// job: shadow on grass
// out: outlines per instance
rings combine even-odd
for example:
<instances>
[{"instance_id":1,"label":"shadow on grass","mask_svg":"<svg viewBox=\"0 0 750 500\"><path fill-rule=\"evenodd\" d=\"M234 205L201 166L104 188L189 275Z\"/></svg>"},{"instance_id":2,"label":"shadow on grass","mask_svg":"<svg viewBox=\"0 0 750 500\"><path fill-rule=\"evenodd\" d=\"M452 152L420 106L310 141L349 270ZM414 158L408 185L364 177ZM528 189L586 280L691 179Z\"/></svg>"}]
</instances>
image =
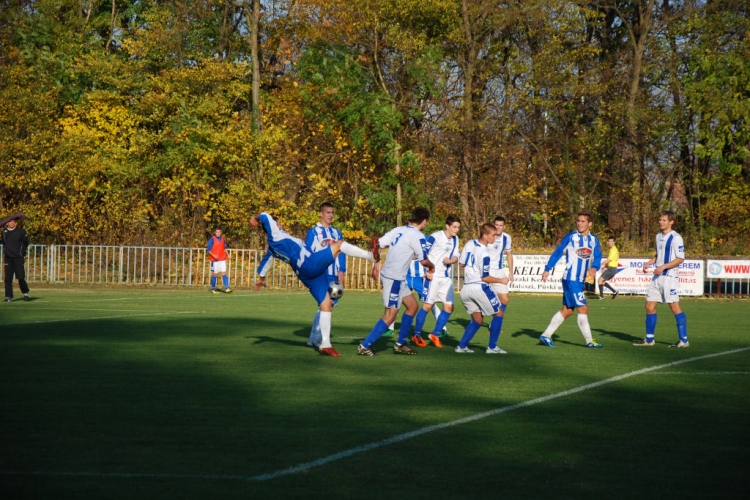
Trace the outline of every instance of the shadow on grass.
<instances>
[{"instance_id":1,"label":"shadow on grass","mask_svg":"<svg viewBox=\"0 0 750 500\"><path fill-rule=\"evenodd\" d=\"M635 336L629 333L598 328L599 329L592 329L592 332L598 332L602 336L611 337L622 341L634 343L643 338L643 336Z\"/></svg>"},{"instance_id":2,"label":"shadow on grass","mask_svg":"<svg viewBox=\"0 0 750 500\"><path fill-rule=\"evenodd\" d=\"M744 498L749 482L743 469L750 446L747 430L747 386L725 376L644 376L482 419L372 449L317 468L261 483L244 481L247 476L280 470L429 426L550 395L612 376L613 368L599 360L587 365L571 348L547 357L523 340L505 357L443 353L433 347L423 348L418 356L386 355L364 360L348 347L341 359L323 358L305 346L311 315L298 304L283 309L183 317L101 319L25 325L23 329L4 329L0 338L0 352L7 353L0 368L0 387L3 395L0 469L20 472L0 478L6 498L393 498L496 498L499 490L509 498L588 498L646 498L658 492L660 498L710 497L720 483L723 498ZM332 332L355 346L349 335L365 336L379 313L363 316L355 303ZM650 349L651 360L638 360L643 353L633 347L630 357L619 357L614 373L641 367L693 353L664 349L667 358ZM426 466L396 484L390 478L404 476L403 464L450 464L450 469ZM553 340L580 346L581 335L572 328ZM508 336L538 339L539 331L529 327ZM486 325L473 337L472 346L486 345ZM389 351L395 338L380 338L377 349ZM444 352L457 344L460 334L443 339ZM714 370L728 370L729 355L716 361ZM649 455L649 474L642 476L644 449ZM595 462L597 474L581 474ZM540 481L539 469L554 481ZM580 415L593 411L593 418L582 421ZM534 303L524 317L533 319ZM468 319L458 318L452 324L468 324Z\"/></svg>"}]
</instances>

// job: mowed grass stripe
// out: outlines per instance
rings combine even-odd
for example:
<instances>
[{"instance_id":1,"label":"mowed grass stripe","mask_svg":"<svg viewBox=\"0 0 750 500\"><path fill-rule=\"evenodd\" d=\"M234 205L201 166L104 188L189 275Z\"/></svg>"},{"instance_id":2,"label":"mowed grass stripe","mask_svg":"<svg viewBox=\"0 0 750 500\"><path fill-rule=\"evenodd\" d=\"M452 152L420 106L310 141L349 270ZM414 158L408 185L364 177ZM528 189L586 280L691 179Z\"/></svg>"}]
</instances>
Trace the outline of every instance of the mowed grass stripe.
<instances>
[{"instance_id":1,"label":"mowed grass stripe","mask_svg":"<svg viewBox=\"0 0 750 500\"><path fill-rule=\"evenodd\" d=\"M201 314L205 314L205 311L179 311L175 312L162 312L138 313L122 315L100 316L80 318L81 317L55 319L51 320L35 320L23 322L9 323L0 323L0 326L13 326L39 324L58 323L62 322L81 321L95 321L111 319L117 319L150 316L163 316L180 315ZM64 311L77 311L75 310L67 309Z\"/></svg>"},{"instance_id":2,"label":"mowed grass stripe","mask_svg":"<svg viewBox=\"0 0 750 500\"><path fill-rule=\"evenodd\" d=\"M738 353L750 350L750 346L729 351L711 354L680 360L665 364L642 369L557 393L509 406L504 407L445 423L434 425L395 436L391 438L352 449L313 461L305 463L283 470L271 473L254 476L248 479L255 481L263 481L301 472L311 468L317 467L361 453L397 443L432 432L472 422L514 410L531 406L575 394L635 376L670 367L711 358Z\"/></svg>"},{"instance_id":3,"label":"mowed grass stripe","mask_svg":"<svg viewBox=\"0 0 750 500\"><path fill-rule=\"evenodd\" d=\"M224 474L179 474L157 473L121 473L56 471L18 471L0 470L0 474L5 475L60 476L142 478L202 479L209 480L218 479L256 481L265 481L305 471L372 450L394 444L440 430L469 423L518 409L524 408L573 395L632 377L671 367L712 358L734 354L750 350L749 346L728 351L684 359L638 370L535 399L473 415L452 421L426 427L361 446L282 470L270 473L252 476ZM689 375L702 374L698 372Z\"/></svg>"}]
</instances>

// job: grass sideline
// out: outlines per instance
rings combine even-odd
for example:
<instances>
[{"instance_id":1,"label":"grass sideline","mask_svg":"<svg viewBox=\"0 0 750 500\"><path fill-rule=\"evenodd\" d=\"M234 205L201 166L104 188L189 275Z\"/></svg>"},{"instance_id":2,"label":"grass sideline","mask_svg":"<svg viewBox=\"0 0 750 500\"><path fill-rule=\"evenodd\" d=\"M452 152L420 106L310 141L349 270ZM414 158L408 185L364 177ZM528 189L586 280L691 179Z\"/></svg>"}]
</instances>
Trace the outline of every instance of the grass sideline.
<instances>
[{"instance_id":1,"label":"grass sideline","mask_svg":"<svg viewBox=\"0 0 750 500\"><path fill-rule=\"evenodd\" d=\"M559 296L512 295L500 343L509 355L486 356L486 327L475 335L473 356L451 352L469 319L460 303L451 319L445 349L423 348L417 356L393 355L391 338L375 343L379 357L356 357L356 346L383 312L378 293L348 292L333 313L333 337L342 358L321 357L304 345L316 306L307 293L235 291L232 295L210 295L203 290L72 286L33 290L32 302L15 301L0 308L0 428L0 494L4 498L493 498L566 498L598 495L610 498L746 497L750 484L744 466L750 454L750 351L706 357L750 347L748 301L683 299L692 347L681 351L666 346L677 339L674 320L667 306L660 306L655 347L638 348L631 345L643 336L644 312L642 296L590 302L590 319L594 335L605 348L588 351L572 317L559 329L554 350L539 345L537 338L561 303ZM430 427L432 431L272 479L251 480ZM528 402L661 365L665 367L523 407ZM447 428L440 425L505 408L510 410Z\"/></svg>"}]
</instances>

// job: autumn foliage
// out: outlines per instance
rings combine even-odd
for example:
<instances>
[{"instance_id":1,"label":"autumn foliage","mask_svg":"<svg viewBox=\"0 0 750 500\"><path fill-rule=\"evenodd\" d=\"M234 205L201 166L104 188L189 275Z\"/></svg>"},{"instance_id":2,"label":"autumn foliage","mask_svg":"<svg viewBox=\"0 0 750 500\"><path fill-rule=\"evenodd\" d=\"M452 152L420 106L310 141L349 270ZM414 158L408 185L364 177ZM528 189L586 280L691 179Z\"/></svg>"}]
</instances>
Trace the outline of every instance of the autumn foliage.
<instances>
[{"instance_id":1,"label":"autumn foliage","mask_svg":"<svg viewBox=\"0 0 750 500\"><path fill-rule=\"evenodd\" d=\"M541 247L569 229L575 213L583 207L596 213L598 234L616 234L625 250L642 251L652 245L656 214L667 207L680 213L680 228L694 252L739 253L750 251L750 127L750 20L745 1L620 2L417 0L262 0L259 29L260 105L253 110L250 13L254 1L212 0L7 0L0 17L0 213L23 211L30 217L26 227L36 242L202 246L211 226L221 224L236 244L260 245L246 221L260 209L270 210L294 233L314 224L322 200L337 205L337 225L353 240L390 228L416 205L426 205L436 214L431 227L453 212L463 219L465 233L497 214L505 215L520 247Z\"/></svg>"}]
</instances>

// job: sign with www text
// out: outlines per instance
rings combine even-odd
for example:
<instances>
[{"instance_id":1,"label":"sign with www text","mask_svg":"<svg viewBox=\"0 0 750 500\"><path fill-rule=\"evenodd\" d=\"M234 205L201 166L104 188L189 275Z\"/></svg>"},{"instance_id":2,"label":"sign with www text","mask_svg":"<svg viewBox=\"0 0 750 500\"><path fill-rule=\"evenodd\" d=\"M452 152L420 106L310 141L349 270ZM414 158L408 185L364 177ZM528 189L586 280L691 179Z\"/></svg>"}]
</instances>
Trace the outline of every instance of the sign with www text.
<instances>
[{"instance_id":1,"label":"sign with www text","mask_svg":"<svg viewBox=\"0 0 750 500\"><path fill-rule=\"evenodd\" d=\"M750 261L746 260L709 260L707 262L707 270L706 274L709 279L750 279Z\"/></svg>"}]
</instances>

